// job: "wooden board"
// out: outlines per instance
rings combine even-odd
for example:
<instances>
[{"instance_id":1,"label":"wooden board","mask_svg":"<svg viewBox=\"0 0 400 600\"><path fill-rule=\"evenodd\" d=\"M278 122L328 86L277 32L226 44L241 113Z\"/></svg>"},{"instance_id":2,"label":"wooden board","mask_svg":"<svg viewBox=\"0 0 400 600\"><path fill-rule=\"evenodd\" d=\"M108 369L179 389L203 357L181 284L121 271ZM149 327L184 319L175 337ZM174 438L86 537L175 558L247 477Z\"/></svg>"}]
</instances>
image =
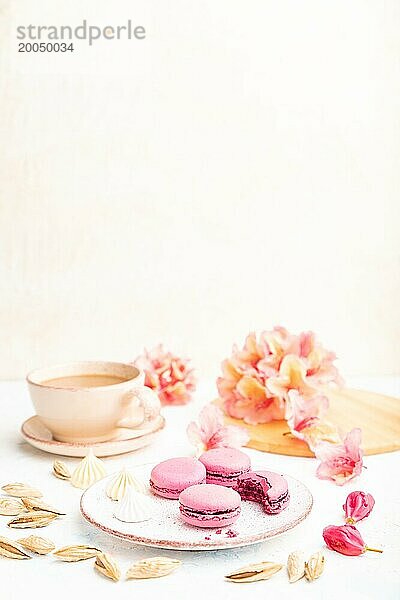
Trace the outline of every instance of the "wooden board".
<instances>
[{"instance_id":1,"label":"wooden board","mask_svg":"<svg viewBox=\"0 0 400 600\"><path fill-rule=\"evenodd\" d=\"M330 401L330 407L326 418L345 432L359 426L362 430L362 447L366 455L385 453L400 449L400 399L360 390L350 389L333 390L329 389L325 391ZM252 425L247 425L243 421L226 417L227 424L239 425L246 428L251 438L248 447L271 453L307 457L314 456L306 444L290 435L283 435L289 431L286 421L274 421L268 424ZM219 399L217 404L222 405Z\"/></svg>"}]
</instances>

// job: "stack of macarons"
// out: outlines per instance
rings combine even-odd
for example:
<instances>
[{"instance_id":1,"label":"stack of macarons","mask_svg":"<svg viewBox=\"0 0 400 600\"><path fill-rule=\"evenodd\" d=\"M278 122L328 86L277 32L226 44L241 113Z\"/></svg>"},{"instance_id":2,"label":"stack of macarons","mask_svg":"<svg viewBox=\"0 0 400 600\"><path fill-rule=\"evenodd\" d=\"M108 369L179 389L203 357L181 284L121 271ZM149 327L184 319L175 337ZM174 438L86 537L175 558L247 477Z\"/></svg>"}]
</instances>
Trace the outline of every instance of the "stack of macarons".
<instances>
[{"instance_id":1,"label":"stack of macarons","mask_svg":"<svg viewBox=\"0 0 400 600\"><path fill-rule=\"evenodd\" d=\"M153 468L150 478L150 486L153 493L168 499L179 499L179 506L181 517L186 523L200 527L221 527L233 524L239 517L241 509L241 500L250 500L260 503L268 514L277 514L287 506L289 499L287 483L283 476L267 471L252 472L250 458L242 451L232 448L216 448L203 453L199 459L184 457L173 458L163 461Z\"/></svg>"}]
</instances>

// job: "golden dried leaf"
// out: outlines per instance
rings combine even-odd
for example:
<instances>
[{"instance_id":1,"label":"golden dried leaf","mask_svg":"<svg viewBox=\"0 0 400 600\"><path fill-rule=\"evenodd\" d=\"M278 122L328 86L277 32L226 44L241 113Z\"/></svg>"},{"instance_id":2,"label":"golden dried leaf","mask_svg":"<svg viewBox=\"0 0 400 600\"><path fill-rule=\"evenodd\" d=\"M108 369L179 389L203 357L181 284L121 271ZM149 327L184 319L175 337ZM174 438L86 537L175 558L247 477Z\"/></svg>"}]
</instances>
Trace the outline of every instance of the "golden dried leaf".
<instances>
[{"instance_id":1,"label":"golden dried leaf","mask_svg":"<svg viewBox=\"0 0 400 600\"><path fill-rule=\"evenodd\" d=\"M13 541L3 537L0 537L0 555L7 558L18 559L29 559L32 557L23 551L24 550L17 544Z\"/></svg>"},{"instance_id":2,"label":"golden dried leaf","mask_svg":"<svg viewBox=\"0 0 400 600\"><path fill-rule=\"evenodd\" d=\"M12 483L4 486L1 489L9 495L16 497L24 497L39 498L44 495L38 490L26 484L22 483Z\"/></svg>"},{"instance_id":3,"label":"golden dried leaf","mask_svg":"<svg viewBox=\"0 0 400 600\"><path fill-rule=\"evenodd\" d=\"M55 552L54 551L54 556L66 562L77 562L93 558L95 558L101 551L97 548L85 545L73 545L61 548Z\"/></svg>"},{"instance_id":4,"label":"golden dried leaf","mask_svg":"<svg viewBox=\"0 0 400 600\"><path fill-rule=\"evenodd\" d=\"M36 511L43 511L56 514L54 515L64 515L66 514L56 509L37 498L30 498L22 497L21 500L26 509Z\"/></svg>"},{"instance_id":5,"label":"golden dried leaf","mask_svg":"<svg viewBox=\"0 0 400 600\"><path fill-rule=\"evenodd\" d=\"M135 562L128 570L126 574L126 579L141 579L162 577L171 573L181 566L181 561L165 557L155 557L153 558L145 559Z\"/></svg>"},{"instance_id":6,"label":"golden dried leaf","mask_svg":"<svg viewBox=\"0 0 400 600\"><path fill-rule=\"evenodd\" d=\"M55 547L54 543L47 539L42 537L32 535L26 538L22 538L18 540L18 543L25 548L37 554L44 555L49 553L53 551Z\"/></svg>"},{"instance_id":7,"label":"golden dried leaf","mask_svg":"<svg viewBox=\"0 0 400 600\"><path fill-rule=\"evenodd\" d=\"M9 516L15 516L21 513L25 509L22 503L19 499L9 498L0 498L0 515Z\"/></svg>"},{"instance_id":8,"label":"golden dried leaf","mask_svg":"<svg viewBox=\"0 0 400 600\"><path fill-rule=\"evenodd\" d=\"M64 480L68 480L72 477L65 463L59 460L55 460L53 464L53 474L58 478Z\"/></svg>"},{"instance_id":9,"label":"golden dried leaf","mask_svg":"<svg viewBox=\"0 0 400 600\"><path fill-rule=\"evenodd\" d=\"M46 526L54 520L58 515L44 511L30 511L28 512L22 513L10 521L9 520L8 526L12 528L38 528Z\"/></svg>"},{"instance_id":10,"label":"golden dried leaf","mask_svg":"<svg viewBox=\"0 0 400 600\"><path fill-rule=\"evenodd\" d=\"M96 558L95 565L94 564L95 569L105 576L113 580L114 581L118 581L120 578L120 570L116 562L110 554L104 553L99 553Z\"/></svg>"},{"instance_id":11,"label":"golden dried leaf","mask_svg":"<svg viewBox=\"0 0 400 600\"><path fill-rule=\"evenodd\" d=\"M325 559L321 552L313 554L305 564L305 576L308 581L312 581L320 577L324 569Z\"/></svg>"},{"instance_id":12,"label":"golden dried leaf","mask_svg":"<svg viewBox=\"0 0 400 600\"><path fill-rule=\"evenodd\" d=\"M227 580L239 583L245 583L268 579L282 569L282 565L270 562L262 562L260 563L250 564L231 573L225 577Z\"/></svg>"},{"instance_id":13,"label":"golden dried leaf","mask_svg":"<svg viewBox=\"0 0 400 600\"><path fill-rule=\"evenodd\" d=\"M287 562L287 569L289 578L289 582L292 583L297 581L303 577L305 573L305 561L303 553L299 551L296 551L289 554Z\"/></svg>"}]
</instances>

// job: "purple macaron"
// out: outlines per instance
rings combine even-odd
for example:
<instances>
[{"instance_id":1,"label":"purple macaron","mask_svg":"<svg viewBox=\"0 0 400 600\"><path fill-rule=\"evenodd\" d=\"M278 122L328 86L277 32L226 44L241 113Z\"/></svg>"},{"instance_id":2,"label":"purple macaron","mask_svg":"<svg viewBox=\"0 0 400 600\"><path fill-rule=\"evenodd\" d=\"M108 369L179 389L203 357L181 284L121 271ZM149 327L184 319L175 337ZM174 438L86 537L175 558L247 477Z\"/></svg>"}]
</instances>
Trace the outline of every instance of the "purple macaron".
<instances>
[{"instance_id":1,"label":"purple macaron","mask_svg":"<svg viewBox=\"0 0 400 600\"><path fill-rule=\"evenodd\" d=\"M187 488L180 494L179 501L179 507L182 520L191 525L207 528L216 527L224 527L232 524L238 519L241 509L241 499L239 494L230 488L211 484L205 484L201 485L195 485Z\"/></svg>"},{"instance_id":2,"label":"purple macaron","mask_svg":"<svg viewBox=\"0 0 400 600\"><path fill-rule=\"evenodd\" d=\"M171 499L178 499L181 492L188 487L197 484L203 484L206 480L206 471L204 465L196 459L191 457L180 457L168 459L162 462L157 465L152 469L150 477L150 486L152 491L156 494L163 497Z\"/></svg>"},{"instance_id":3,"label":"purple macaron","mask_svg":"<svg viewBox=\"0 0 400 600\"><path fill-rule=\"evenodd\" d=\"M290 498L286 479L280 474L268 471L251 471L240 476L237 481L236 489L243 500L249 500L257 502L261 504L266 512L270 514L276 514L282 511L288 505Z\"/></svg>"},{"instance_id":4,"label":"purple macaron","mask_svg":"<svg viewBox=\"0 0 400 600\"><path fill-rule=\"evenodd\" d=\"M244 453L234 448L216 448L205 452L200 456L199 461L205 466L207 474L206 481L209 484L216 484L222 486L230 487L234 488L239 476L249 471L251 466L250 458Z\"/></svg>"}]
</instances>

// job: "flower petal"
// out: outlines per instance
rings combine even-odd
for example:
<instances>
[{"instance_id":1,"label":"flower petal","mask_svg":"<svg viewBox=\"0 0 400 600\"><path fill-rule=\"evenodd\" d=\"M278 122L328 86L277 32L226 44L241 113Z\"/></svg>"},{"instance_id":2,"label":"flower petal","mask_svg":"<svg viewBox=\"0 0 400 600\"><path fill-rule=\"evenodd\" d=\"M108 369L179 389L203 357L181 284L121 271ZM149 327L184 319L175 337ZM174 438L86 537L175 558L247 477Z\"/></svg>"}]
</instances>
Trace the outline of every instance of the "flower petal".
<instances>
[{"instance_id":1,"label":"flower petal","mask_svg":"<svg viewBox=\"0 0 400 600\"><path fill-rule=\"evenodd\" d=\"M208 449L220 447L240 447L246 444L249 439L247 432L242 428L234 426L224 426L224 420L223 413L220 408L212 404L207 404L201 411L199 417L199 423L191 422L187 428L187 433L189 440L196 448L201 448Z\"/></svg>"},{"instance_id":2,"label":"flower petal","mask_svg":"<svg viewBox=\"0 0 400 600\"><path fill-rule=\"evenodd\" d=\"M261 403L267 399L266 387L253 378L248 376L244 376L237 385L237 391L244 397L249 397L252 401Z\"/></svg>"}]
</instances>

